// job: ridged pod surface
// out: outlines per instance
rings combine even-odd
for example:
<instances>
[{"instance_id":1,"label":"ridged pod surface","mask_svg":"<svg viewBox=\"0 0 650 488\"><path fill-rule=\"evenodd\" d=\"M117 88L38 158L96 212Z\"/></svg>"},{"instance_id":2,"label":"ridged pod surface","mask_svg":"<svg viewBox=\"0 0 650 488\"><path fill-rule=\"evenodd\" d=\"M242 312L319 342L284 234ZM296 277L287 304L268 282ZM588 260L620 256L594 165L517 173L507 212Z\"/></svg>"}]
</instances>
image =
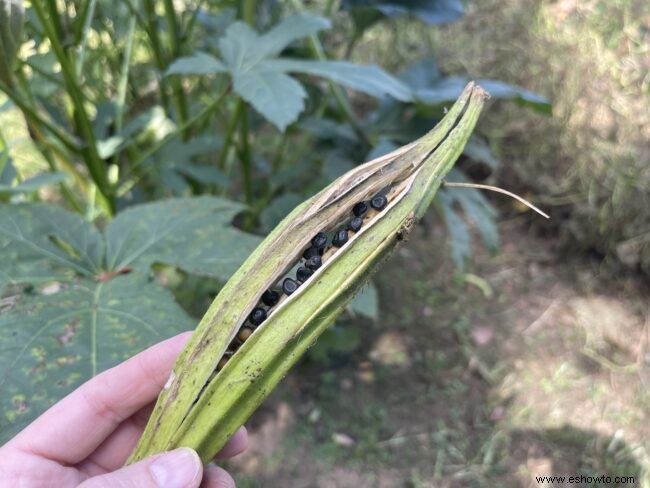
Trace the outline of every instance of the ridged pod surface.
<instances>
[{"instance_id":1,"label":"ridged pod surface","mask_svg":"<svg viewBox=\"0 0 650 488\"><path fill-rule=\"evenodd\" d=\"M194 448L205 462L209 461L248 418L300 357L343 309L427 209L443 179L461 153L474 127L487 95L480 87L469 84L439 124L422 138L348 172L319 193L294 209L267 237L226 284L211 305L175 364L172 374L160 395L146 428L128 462L131 463L156 453L182 446ZM327 259L299 288L270 311L266 319L217 372L218 363L264 292L274 286L297 261L314 236L324 229L335 229L345 222L355 204L371 198L384 188L392 188L388 204Z\"/></svg>"}]
</instances>

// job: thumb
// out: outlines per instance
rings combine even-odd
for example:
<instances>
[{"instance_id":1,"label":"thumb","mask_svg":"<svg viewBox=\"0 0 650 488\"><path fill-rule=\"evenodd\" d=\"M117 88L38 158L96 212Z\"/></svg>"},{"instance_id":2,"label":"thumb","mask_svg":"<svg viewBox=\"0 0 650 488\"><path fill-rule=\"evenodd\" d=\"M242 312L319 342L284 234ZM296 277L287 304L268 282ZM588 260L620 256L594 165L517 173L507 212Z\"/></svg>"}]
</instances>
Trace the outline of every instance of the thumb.
<instances>
[{"instance_id":1,"label":"thumb","mask_svg":"<svg viewBox=\"0 0 650 488\"><path fill-rule=\"evenodd\" d=\"M200 459L195 451L189 448L180 448L154 456L107 474L91 478L82 483L79 488L106 488L110 487L131 488L198 488L202 479L203 469Z\"/></svg>"}]
</instances>

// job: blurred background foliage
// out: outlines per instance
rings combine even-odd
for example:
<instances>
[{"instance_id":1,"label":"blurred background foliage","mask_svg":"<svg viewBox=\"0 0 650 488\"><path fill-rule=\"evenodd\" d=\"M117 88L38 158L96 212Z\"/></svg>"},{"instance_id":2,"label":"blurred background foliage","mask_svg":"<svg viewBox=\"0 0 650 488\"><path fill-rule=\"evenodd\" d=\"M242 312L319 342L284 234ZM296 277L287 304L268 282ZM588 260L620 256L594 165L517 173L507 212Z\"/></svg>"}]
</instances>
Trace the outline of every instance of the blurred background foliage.
<instances>
[{"instance_id":1,"label":"blurred background foliage","mask_svg":"<svg viewBox=\"0 0 650 488\"><path fill-rule=\"evenodd\" d=\"M650 263L650 11L643 1L384 0L212 0L32 1L0 0L0 323L2 356L1 431L3 440L83 380L162 337L195 323L233 270L288 211L348 169L416 138L434 125L468 80L475 79L492 94L492 102L449 180L496 184L525 196L551 213L551 221L539 220L513 202L471 189L442 188L417 240L403 249L392 267L358 297L348 311L311 351L299 374L303 381L283 387L293 406L271 399L272 415L259 414L260 446L235 468L251 475L250 485L277 478L277 486L308 486L311 477L321 486L405 486L519 485L549 459L564 469L594 473L622 465L639 477L647 468L641 428L629 438L619 432L642 421L647 406L647 383L615 414L627 419L593 433L587 423L564 431L546 423L537 403L517 403L517 394L530 399L544 381L549 394L581 386L585 372L567 373L567 353L578 350L601 368L588 369L595 385L629 357L619 351L631 348L641 377L648 322L639 321ZM584 327L578 318L602 303L581 301L583 295L616 296L619 288L626 291L624 323L631 343L610 345L610 314L602 326ZM311 448L323 443L321 463L297 474L306 461L284 443L278 451L295 460L283 468L274 464L265 428ZM514 350L545 356L544 341L562 344L551 382L538 364L520 368ZM554 316L553 323L567 325L565 334L521 342L520 320L538 324ZM376 473L394 450L402 454L386 465L386 485L360 475L355 462ZM409 401L421 408L410 426L394 420ZM510 318L510 335L488 324L498 313ZM340 395L352 396L343 421L335 418ZM538 301L529 283L548 288L548 303ZM403 401L383 406L382 389L389 389ZM310 426L298 431L289 419L304 413ZM328 474L343 458L349 462L340 477ZM597 276L613 283L601 290L593 282ZM576 466L559 462L566 454L576 455ZM602 385L602 403L616 392ZM522 378L507 377L506 370L521 370ZM413 343L421 334L440 338ZM418 378L432 387L423 393ZM400 449L407 440L418 448ZM417 452L432 453L418 462Z\"/></svg>"}]
</instances>

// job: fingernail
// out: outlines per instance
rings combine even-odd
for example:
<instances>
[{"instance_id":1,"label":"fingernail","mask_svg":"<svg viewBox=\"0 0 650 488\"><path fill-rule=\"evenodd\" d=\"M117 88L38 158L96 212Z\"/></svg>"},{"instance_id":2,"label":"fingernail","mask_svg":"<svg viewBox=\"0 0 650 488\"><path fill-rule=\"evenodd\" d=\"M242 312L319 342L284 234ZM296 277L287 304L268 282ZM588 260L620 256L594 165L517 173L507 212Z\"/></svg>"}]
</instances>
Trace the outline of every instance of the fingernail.
<instances>
[{"instance_id":1,"label":"fingernail","mask_svg":"<svg viewBox=\"0 0 650 488\"><path fill-rule=\"evenodd\" d=\"M194 486L199 483L193 483L199 475L201 464L200 460L196 452L188 448L180 448L159 456L149 467L152 477L158 487L163 488L186 488Z\"/></svg>"}]
</instances>

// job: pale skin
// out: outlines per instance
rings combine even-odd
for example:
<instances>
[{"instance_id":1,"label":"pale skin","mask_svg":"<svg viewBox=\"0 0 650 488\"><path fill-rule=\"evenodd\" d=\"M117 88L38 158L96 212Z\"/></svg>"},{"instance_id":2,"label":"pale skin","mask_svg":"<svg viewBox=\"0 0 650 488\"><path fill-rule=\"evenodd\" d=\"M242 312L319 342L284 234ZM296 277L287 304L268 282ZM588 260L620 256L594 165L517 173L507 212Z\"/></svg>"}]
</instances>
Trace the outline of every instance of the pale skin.
<instances>
[{"instance_id":1,"label":"pale skin","mask_svg":"<svg viewBox=\"0 0 650 488\"><path fill-rule=\"evenodd\" d=\"M223 468L211 465L204 468L195 452L186 448L157 455L123 468L125 462L140 436L153 407L153 403L169 376L175 360L190 336L188 331L157 344L86 382L43 414L0 449L0 485L30 488L43 486L97 488L103 487L228 488L236 486L232 478ZM231 457L243 451L247 445L246 428L241 428L218 455L220 459Z\"/></svg>"}]
</instances>

